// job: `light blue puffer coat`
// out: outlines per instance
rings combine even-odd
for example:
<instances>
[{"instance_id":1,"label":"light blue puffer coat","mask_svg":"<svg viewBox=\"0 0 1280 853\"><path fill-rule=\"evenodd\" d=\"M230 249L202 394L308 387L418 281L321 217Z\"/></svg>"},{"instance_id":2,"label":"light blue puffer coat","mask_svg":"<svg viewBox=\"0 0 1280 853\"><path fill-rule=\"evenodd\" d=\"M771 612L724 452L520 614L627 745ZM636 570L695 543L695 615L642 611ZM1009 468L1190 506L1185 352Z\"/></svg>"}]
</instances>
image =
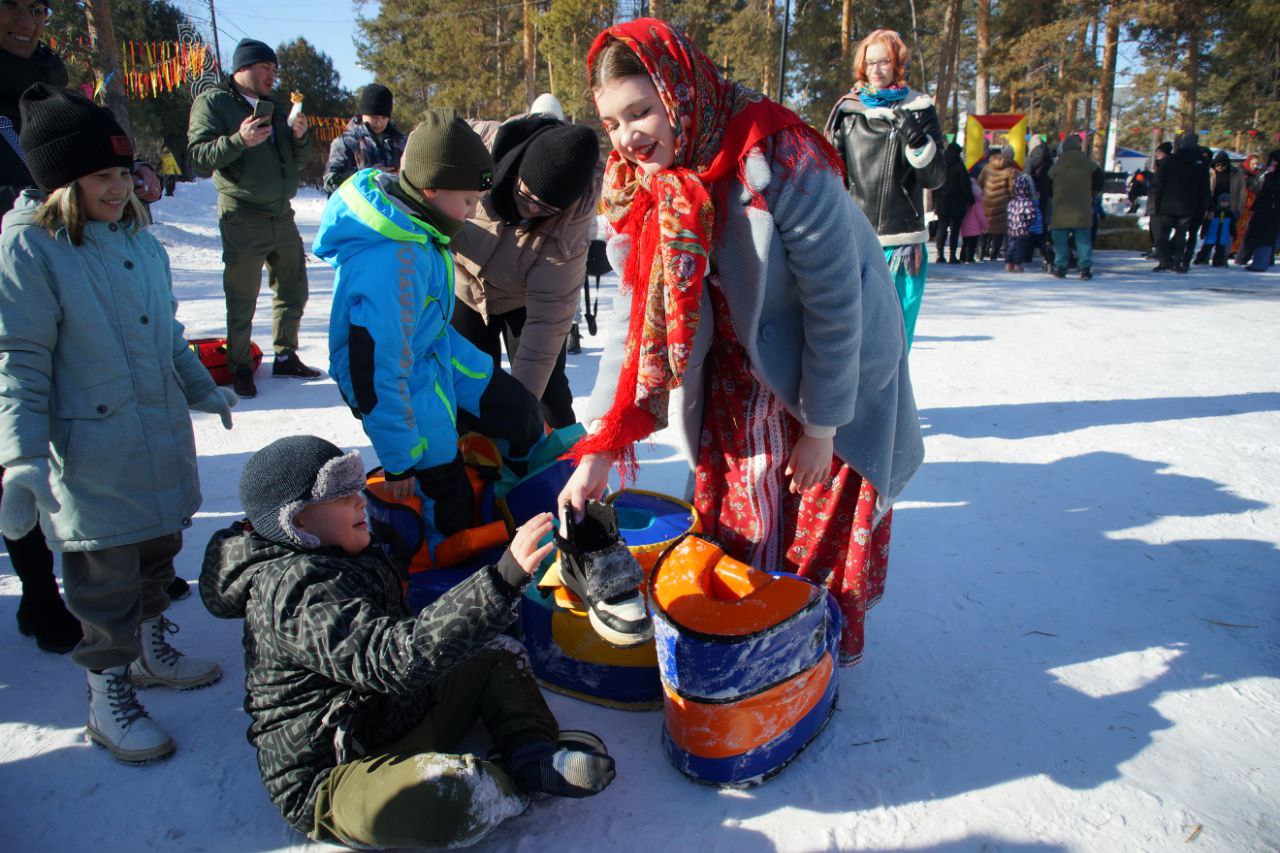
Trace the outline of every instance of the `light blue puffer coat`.
<instances>
[{"instance_id":1,"label":"light blue puffer coat","mask_svg":"<svg viewBox=\"0 0 1280 853\"><path fill-rule=\"evenodd\" d=\"M8 466L23 458L49 457L59 511L41 515L41 526L53 550L86 551L135 543L179 532L188 526L201 501L189 405L211 395L216 385L188 345L176 316L168 256L157 239L124 223L88 222L81 247L72 246L65 229L53 235L33 221L43 195L28 189L4 219L0 240L0 465Z\"/></svg>"},{"instance_id":2,"label":"light blue puffer coat","mask_svg":"<svg viewBox=\"0 0 1280 853\"><path fill-rule=\"evenodd\" d=\"M432 467L452 461L457 455L457 408L479 415L479 402L493 372L493 359L465 339L450 324L454 309L453 262L448 238L386 194L381 182L396 179L370 168L353 174L328 201L312 248L316 255L337 268L329 330L330 371L344 399L358 414L382 465L391 474Z\"/></svg>"}]
</instances>

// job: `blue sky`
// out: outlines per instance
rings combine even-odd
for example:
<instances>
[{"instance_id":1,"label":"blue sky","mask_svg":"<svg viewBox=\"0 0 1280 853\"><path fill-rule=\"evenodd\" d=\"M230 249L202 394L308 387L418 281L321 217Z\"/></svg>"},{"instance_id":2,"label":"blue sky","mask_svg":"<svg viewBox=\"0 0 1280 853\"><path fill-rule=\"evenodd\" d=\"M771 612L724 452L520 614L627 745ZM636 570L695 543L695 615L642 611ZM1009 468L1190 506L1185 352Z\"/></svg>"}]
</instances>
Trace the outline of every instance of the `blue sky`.
<instances>
[{"instance_id":1,"label":"blue sky","mask_svg":"<svg viewBox=\"0 0 1280 853\"><path fill-rule=\"evenodd\" d=\"M220 45L224 59L228 61L236 43L247 35L275 46L302 36L331 57L344 87L354 91L372 80L372 74L357 66L353 38L356 31L357 11L351 0L242 0L215 0ZM173 0L176 4L207 27L209 18L207 0ZM359 12L365 16L377 15L378 1L364 3Z\"/></svg>"}]
</instances>

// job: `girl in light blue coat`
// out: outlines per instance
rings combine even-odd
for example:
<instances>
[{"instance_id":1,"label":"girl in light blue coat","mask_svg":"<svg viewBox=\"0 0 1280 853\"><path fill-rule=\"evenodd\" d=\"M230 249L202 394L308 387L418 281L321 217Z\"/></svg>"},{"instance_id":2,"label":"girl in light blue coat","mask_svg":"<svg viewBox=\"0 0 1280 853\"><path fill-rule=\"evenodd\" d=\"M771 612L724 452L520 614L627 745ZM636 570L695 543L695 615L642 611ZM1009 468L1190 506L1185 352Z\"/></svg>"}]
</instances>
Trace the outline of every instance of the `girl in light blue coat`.
<instances>
[{"instance_id":1,"label":"girl in light blue coat","mask_svg":"<svg viewBox=\"0 0 1280 853\"><path fill-rule=\"evenodd\" d=\"M0 531L15 540L31 530L39 517L50 547L61 552L66 600L85 632L72 657L89 671L90 707L87 735L123 762L147 762L170 754L174 743L146 714L136 699L133 685L161 685L185 689L210 684L222 675L217 663L186 658L166 641L176 627L163 616L183 532L200 503L190 408L218 414L229 429L235 394L217 387L187 345L175 312L167 254L159 242L141 228L143 212L132 191L132 144L108 111L66 90L36 83L21 96L21 142L31 174L43 192L26 190L4 220L0 246L0 463L5 469L0 507Z\"/></svg>"}]
</instances>

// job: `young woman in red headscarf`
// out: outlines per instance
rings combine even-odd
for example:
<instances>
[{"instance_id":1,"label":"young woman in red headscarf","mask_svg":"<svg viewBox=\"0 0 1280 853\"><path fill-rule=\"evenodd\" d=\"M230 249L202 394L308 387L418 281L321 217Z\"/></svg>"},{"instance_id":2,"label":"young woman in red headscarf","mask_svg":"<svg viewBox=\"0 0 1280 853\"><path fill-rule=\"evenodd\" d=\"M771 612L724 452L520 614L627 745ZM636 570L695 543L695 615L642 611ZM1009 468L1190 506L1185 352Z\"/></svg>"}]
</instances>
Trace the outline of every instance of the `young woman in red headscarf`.
<instances>
[{"instance_id":1,"label":"young woman in red headscarf","mask_svg":"<svg viewBox=\"0 0 1280 853\"><path fill-rule=\"evenodd\" d=\"M841 159L825 140L791 111L726 78L680 31L658 19L640 19L612 27L598 35L588 57L590 87L613 148L606 167L604 194L611 259L620 275L618 341L607 345L587 414L591 432L573 450L580 463L559 499L580 511L587 499L602 496L613 463L628 477L636 472L633 444L674 422L694 473L693 498L706 532L737 559L763 569L792 571L830 586L847 616L841 658L851 664L862 656L864 612L883 592L893 500L922 462L923 450L908 372L902 315L875 232L844 190Z\"/></svg>"}]
</instances>

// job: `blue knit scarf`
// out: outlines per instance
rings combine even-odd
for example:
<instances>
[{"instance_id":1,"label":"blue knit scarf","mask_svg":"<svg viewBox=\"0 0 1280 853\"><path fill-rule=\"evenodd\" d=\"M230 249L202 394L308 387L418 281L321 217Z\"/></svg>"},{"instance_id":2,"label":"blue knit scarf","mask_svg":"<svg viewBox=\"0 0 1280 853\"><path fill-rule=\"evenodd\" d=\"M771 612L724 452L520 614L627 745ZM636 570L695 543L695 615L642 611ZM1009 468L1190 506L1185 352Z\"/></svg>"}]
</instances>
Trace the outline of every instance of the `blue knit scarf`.
<instances>
[{"instance_id":1,"label":"blue knit scarf","mask_svg":"<svg viewBox=\"0 0 1280 853\"><path fill-rule=\"evenodd\" d=\"M859 98L866 107L891 107L903 101L910 91L909 87L900 85L877 89L865 83L857 83L853 88L853 94Z\"/></svg>"}]
</instances>

